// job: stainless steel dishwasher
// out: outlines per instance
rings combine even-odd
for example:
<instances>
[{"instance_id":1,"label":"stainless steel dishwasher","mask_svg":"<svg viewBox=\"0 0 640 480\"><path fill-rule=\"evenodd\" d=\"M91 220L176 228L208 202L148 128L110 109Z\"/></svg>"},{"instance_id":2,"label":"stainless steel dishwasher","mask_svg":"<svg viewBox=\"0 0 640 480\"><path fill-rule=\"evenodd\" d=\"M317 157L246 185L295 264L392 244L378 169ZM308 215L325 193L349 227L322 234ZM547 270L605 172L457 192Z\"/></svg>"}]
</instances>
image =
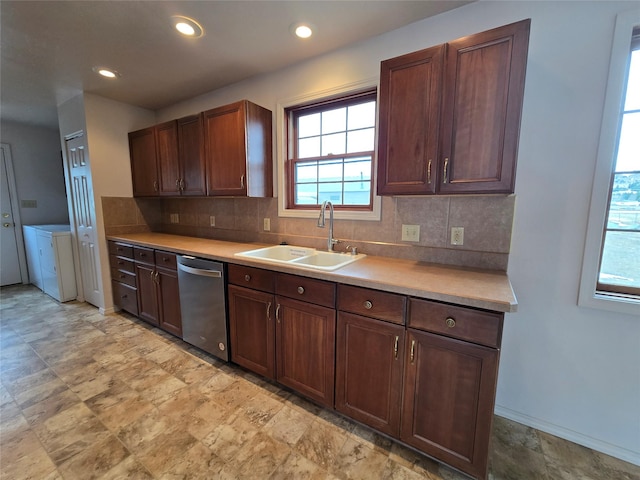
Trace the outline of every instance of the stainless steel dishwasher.
<instances>
[{"instance_id":1,"label":"stainless steel dishwasher","mask_svg":"<svg viewBox=\"0 0 640 480\"><path fill-rule=\"evenodd\" d=\"M201 349L226 361L229 361L224 272L224 264L217 262L185 255L178 256L178 275L182 322L183 340Z\"/></svg>"}]
</instances>

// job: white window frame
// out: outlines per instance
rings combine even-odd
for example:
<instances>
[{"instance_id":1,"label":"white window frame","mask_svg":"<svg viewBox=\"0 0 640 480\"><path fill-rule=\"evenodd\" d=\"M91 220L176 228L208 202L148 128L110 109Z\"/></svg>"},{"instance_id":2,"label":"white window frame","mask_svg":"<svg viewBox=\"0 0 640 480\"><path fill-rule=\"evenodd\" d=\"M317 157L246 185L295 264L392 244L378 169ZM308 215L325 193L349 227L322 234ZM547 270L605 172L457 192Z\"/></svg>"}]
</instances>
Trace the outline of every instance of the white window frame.
<instances>
[{"instance_id":1,"label":"white window frame","mask_svg":"<svg viewBox=\"0 0 640 480\"><path fill-rule=\"evenodd\" d=\"M603 112L600 140L597 155L588 222L578 301L578 305L586 307L631 314L640 315L640 299L629 296L610 294L597 291L597 285L602 247L604 226L607 218L611 176L613 171L617 146L620 114L624 99L626 75L633 29L640 25L640 14L637 8L617 15L615 26L608 81Z\"/></svg>"},{"instance_id":2,"label":"white window frame","mask_svg":"<svg viewBox=\"0 0 640 480\"><path fill-rule=\"evenodd\" d=\"M288 209L286 199L287 192L285 163L287 155L287 127L285 115L285 109L307 103L311 103L329 98L343 96L363 90L375 88L379 91L377 78L352 83L329 89L310 93L285 99L278 100L276 107L277 165L278 217L314 218L318 216L319 208L307 209ZM376 194L377 176L377 152L378 124L376 117L375 140L376 147L372 161L372 179L373 201L372 210L363 211L335 210L335 219L375 221L381 221L381 197ZM376 112L378 111L379 93L376 102Z\"/></svg>"}]
</instances>

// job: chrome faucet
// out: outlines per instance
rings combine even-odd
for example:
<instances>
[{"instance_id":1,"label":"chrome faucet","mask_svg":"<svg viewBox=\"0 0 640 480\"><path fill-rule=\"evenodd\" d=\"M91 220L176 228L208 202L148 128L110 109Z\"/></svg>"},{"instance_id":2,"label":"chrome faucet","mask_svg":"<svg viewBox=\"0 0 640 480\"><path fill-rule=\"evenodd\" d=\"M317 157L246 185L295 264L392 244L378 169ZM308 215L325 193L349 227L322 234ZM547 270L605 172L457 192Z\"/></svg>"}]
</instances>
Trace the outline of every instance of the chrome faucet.
<instances>
[{"instance_id":1,"label":"chrome faucet","mask_svg":"<svg viewBox=\"0 0 640 480\"><path fill-rule=\"evenodd\" d=\"M323 228L325 227L325 213L327 205L329 206L329 230L328 235L327 248L329 252L333 251L333 246L341 241L333 238L333 231L334 209L332 203L329 201L324 201L321 208L317 224L318 227Z\"/></svg>"}]
</instances>

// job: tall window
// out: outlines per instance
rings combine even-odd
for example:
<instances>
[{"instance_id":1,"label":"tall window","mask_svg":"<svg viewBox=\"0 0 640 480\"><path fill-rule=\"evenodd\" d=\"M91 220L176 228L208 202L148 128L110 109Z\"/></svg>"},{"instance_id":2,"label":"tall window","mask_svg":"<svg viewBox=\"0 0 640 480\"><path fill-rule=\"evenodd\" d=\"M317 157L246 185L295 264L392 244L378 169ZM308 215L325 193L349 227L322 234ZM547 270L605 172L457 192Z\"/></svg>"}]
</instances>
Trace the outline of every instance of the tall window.
<instances>
[{"instance_id":1,"label":"tall window","mask_svg":"<svg viewBox=\"0 0 640 480\"><path fill-rule=\"evenodd\" d=\"M599 291L640 296L640 28L636 28L633 32L624 100L619 121L619 131L616 155L610 190L607 218L604 234L597 288Z\"/></svg>"},{"instance_id":2,"label":"tall window","mask_svg":"<svg viewBox=\"0 0 640 480\"><path fill-rule=\"evenodd\" d=\"M285 110L288 128L287 163L287 208L300 208L305 209L317 207L325 200L331 201L337 210L372 210L373 191L372 186L372 168L375 143L376 91L369 91L344 97L292 107Z\"/></svg>"}]
</instances>

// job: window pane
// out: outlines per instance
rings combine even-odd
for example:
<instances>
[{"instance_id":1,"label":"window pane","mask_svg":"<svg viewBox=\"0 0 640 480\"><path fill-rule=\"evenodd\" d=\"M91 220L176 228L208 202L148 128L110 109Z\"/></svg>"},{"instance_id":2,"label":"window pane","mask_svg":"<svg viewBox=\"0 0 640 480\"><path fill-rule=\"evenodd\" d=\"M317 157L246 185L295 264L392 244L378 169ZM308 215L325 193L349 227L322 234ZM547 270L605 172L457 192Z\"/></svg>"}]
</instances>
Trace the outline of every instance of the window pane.
<instances>
[{"instance_id":1,"label":"window pane","mask_svg":"<svg viewBox=\"0 0 640 480\"><path fill-rule=\"evenodd\" d=\"M344 187L344 201L346 204L359 205L368 205L370 201L370 182L345 182Z\"/></svg>"},{"instance_id":2,"label":"window pane","mask_svg":"<svg viewBox=\"0 0 640 480\"><path fill-rule=\"evenodd\" d=\"M640 171L640 112L628 113L624 114L622 124L617 158L616 163L616 172Z\"/></svg>"},{"instance_id":3,"label":"window pane","mask_svg":"<svg viewBox=\"0 0 640 480\"><path fill-rule=\"evenodd\" d=\"M346 106L341 108L322 112L322 134L332 133L346 130Z\"/></svg>"},{"instance_id":4,"label":"window pane","mask_svg":"<svg viewBox=\"0 0 640 480\"><path fill-rule=\"evenodd\" d=\"M320 135L320 113L311 114L299 117L298 122L298 135L300 138Z\"/></svg>"},{"instance_id":5,"label":"window pane","mask_svg":"<svg viewBox=\"0 0 640 480\"><path fill-rule=\"evenodd\" d=\"M344 177L345 181L362 180L366 183L370 183L369 181L371 177L371 159L367 159L363 161L345 162L344 169Z\"/></svg>"},{"instance_id":6,"label":"window pane","mask_svg":"<svg viewBox=\"0 0 640 480\"><path fill-rule=\"evenodd\" d=\"M640 109L640 50L634 50L631 55L631 61L626 94L625 107L624 107L626 111Z\"/></svg>"},{"instance_id":7,"label":"window pane","mask_svg":"<svg viewBox=\"0 0 640 480\"><path fill-rule=\"evenodd\" d=\"M374 101L348 107L348 130L370 127L374 127L375 121L375 101Z\"/></svg>"},{"instance_id":8,"label":"window pane","mask_svg":"<svg viewBox=\"0 0 640 480\"><path fill-rule=\"evenodd\" d=\"M599 279L601 283L624 286L629 287L640 288L640 232L614 232L608 231L605 236L603 256Z\"/></svg>"},{"instance_id":9,"label":"window pane","mask_svg":"<svg viewBox=\"0 0 640 480\"><path fill-rule=\"evenodd\" d=\"M322 136L322 155L339 155L345 153L345 140L346 136L344 132L342 133L332 134L330 135Z\"/></svg>"},{"instance_id":10,"label":"window pane","mask_svg":"<svg viewBox=\"0 0 640 480\"><path fill-rule=\"evenodd\" d=\"M640 230L640 173L633 174L615 174L611 195L611 200L607 226L608 229L629 229Z\"/></svg>"},{"instance_id":11,"label":"window pane","mask_svg":"<svg viewBox=\"0 0 640 480\"><path fill-rule=\"evenodd\" d=\"M374 151L374 131L373 127L368 129L352 131L348 132L347 153Z\"/></svg>"},{"instance_id":12,"label":"window pane","mask_svg":"<svg viewBox=\"0 0 640 480\"><path fill-rule=\"evenodd\" d=\"M336 183L322 183L318 185L319 195L319 204L326 200L330 201L335 204L342 204L342 183L334 182Z\"/></svg>"},{"instance_id":13,"label":"window pane","mask_svg":"<svg viewBox=\"0 0 640 480\"><path fill-rule=\"evenodd\" d=\"M320 137L310 137L312 138L300 139L298 145L298 158L304 158L315 157L320 156Z\"/></svg>"},{"instance_id":14,"label":"window pane","mask_svg":"<svg viewBox=\"0 0 640 480\"><path fill-rule=\"evenodd\" d=\"M302 205L318 205L317 194L317 183L311 184L302 184L296 185L295 190L295 203Z\"/></svg>"},{"instance_id":15,"label":"window pane","mask_svg":"<svg viewBox=\"0 0 640 480\"><path fill-rule=\"evenodd\" d=\"M312 163L308 163L296 164L295 168L296 176L296 183L302 183L317 182L317 161Z\"/></svg>"},{"instance_id":16,"label":"window pane","mask_svg":"<svg viewBox=\"0 0 640 480\"><path fill-rule=\"evenodd\" d=\"M325 161L319 162L319 180L324 182L331 181L342 181L343 175L343 169L342 160L340 159L336 161Z\"/></svg>"}]
</instances>

